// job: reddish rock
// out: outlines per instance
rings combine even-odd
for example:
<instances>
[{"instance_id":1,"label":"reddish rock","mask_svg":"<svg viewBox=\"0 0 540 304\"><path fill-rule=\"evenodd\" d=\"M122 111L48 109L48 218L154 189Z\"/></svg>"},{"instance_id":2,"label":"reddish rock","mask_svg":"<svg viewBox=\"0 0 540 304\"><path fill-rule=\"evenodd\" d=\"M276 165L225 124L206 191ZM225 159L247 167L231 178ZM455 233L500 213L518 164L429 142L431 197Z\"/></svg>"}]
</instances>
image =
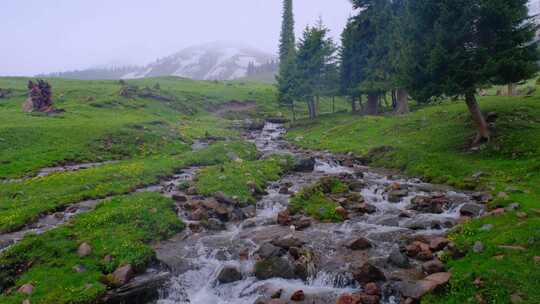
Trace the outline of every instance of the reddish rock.
<instances>
[{"instance_id":1,"label":"reddish rock","mask_svg":"<svg viewBox=\"0 0 540 304\"><path fill-rule=\"evenodd\" d=\"M30 300L29 299L25 299L22 303L23 304L31 304Z\"/></svg>"},{"instance_id":2,"label":"reddish rock","mask_svg":"<svg viewBox=\"0 0 540 304\"><path fill-rule=\"evenodd\" d=\"M445 270L445 266L440 260L436 259L428 262L426 262L422 265L422 269L425 273L430 274L438 273L446 271Z\"/></svg>"},{"instance_id":3,"label":"reddish rock","mask_svg":"<svg viewBox=\"0 0 540 304\"><path fill-rule=\"evenodd\" d=\"M89 244L85 242L78 247L77 253L79 256L80 257L87 257L85 256L91 255L90 254L92 250Z\"/></svg>"},{"instance_id":4,"label":"reddish rock","mask_svg":"<svg viewBox=\"0 0 540 304\"><path fill-rule=\"evenodd\" d=\"M292 222L292 220L290 214L288 210L285 210L280 212L279 211L277 221L279 225L285 226L289 226Z\"/></svg>"},{"instance_id":5,"label":"reddish rock","mask_svg":"<svg viewBox=\"0 0 540 304\"><path fill-rule=\"evenodd\" d=\"M406 247L406 251L407 255L411 257L415 257L421 252L431 252L430 250L430 246L422 242L418 241L414 241L414 242L407 246Z\"/></svg>"},{"instance_id":6,"label":"reddish rock","mask_svg":"<svg viewBox=\"0 0 540 304\"><path fill-rule=\"evenodd\" d=\"M451 275L450 273L437 273L429 276L424 279L417 282L401 282L401 292L403 296L408 298L419 299L426 294L439 288L445 285L449 282Z\"/></svg>"},{"instance_id":7,"label":"reddish rock","mask_svg":"<svg viewBox=\"0 0 540 304\"><path fill-rule=\"evenodd\" d=\"M371 248L372 246L370 242L370 241L365 238L359 238L349 242L347 245L348 248L352 250L365 250Z\"/></svg>"},{"instance_id":8,"label":"reddish rock","mask_svg":"<svg viewBox=\"0 0 540 304\"><path fill-rule=\"evenodd\" d=\"M207 218L208 216L206 212L203 208L198 208L189 215L189 219L195 221L200 221Z\"/></svg>"},{"instance_id":9,"label":"reddish rock","mask_svg":"<svg viewBox=\"0 0 540 304\"><path fill-rule=\"evenodd\" d=\"M449 240L445 238L441 237L436 237L430 240L430 249L433 251L440 251L444 249L449 243Z\"/></svg>"},{"instance_id":10,"label":"reddish rock","mask_svg":"<svg viewBox=\"0 0 540 304\"><path fill-rule=\"evenodd\" d=\"M103 258L103 262L108 263L112 262L113 258L111 255L107 255Z\"/></svg>"},{"instance_id":11,"label":"reddish rock","mask_svg":"<svg viewBox=\"0 0 540 304\"><path fill-rule=\"evenodd\" d=\"M311 225L311 219L307 217L302 217L299 219L294 221L293 224L296 230L303 230L310 227Z\"/></svg>"},{"instance_id":12,"label":"reddish rock","mask_svg":"<svg viewBox=\"0 0 540 304\"><path fill-rule=\"evenodd\" d=\"M347 210L344 208L340 206L338 207L336 207L335 212L343 219L348 219L349 215Z\"/></svg>"},{"instance_id":13,"label":"reddish rock","mask_svg":"<svg viewBox=\"0 0 540 304\"><path fill-rule=\"evenodd\" d=\"M360 300L357 296L347 293L339 296L336 302L336 304L360 304Z\"/></svg>"},{"instance_id":14,"label":"reddish rock","mask_svg":"<svg viewBox=\"0 0 540 304\"><path fill-rule=\"evenodd\" d=\"M540 256L534 256L533 259L534 262L536 263L540 263Z\"/></svg>"},{"instance_id":15,"label":"reddish rock","mask_svg":"<svg viewBox=\"0 0 540 304\"><path fill-rule=\"evenodd\" d=\"M379 304L380 302L380 297L376 295L361 294L359 295L360 301L360 303L365 304Z\"/></svg>"},{"instance_id":16,"label":"reddish rock","mask_svg":"<svg viewBox=\"0 0 540 304\"><path fill-rule=\"evenodd\" d=\"M34 286L31 284L25 284L21 286L17 289L17 292L29 295L33 293L34 289Z\"/></svg>"},{"instance_id":17,"label":"reddish rock","mask_svg":"<svg viewBox=\"0 0 540 304\"><path fill-rule=\"evenodd\" d=\"M113 283L120 286L127 284L134 276L135 274L134 270L132 266L128 264L129 265L122 266L118 268L114 271L112 275Z\"/></svg>"},{"instance_id":18,"label":"reddish rock","mask_svg":"<svg viewBox=\"0 0 540 304\"><path fill-rule=\"evenodd\" d=\"M416 256L416 259L423 261L428 261L433 259L434 257L432 252L428 249L429 250L424 250L420 251Z\"/></svg>"},{"instance_id":19,"label":"reddish rock","mask_svg":"<svg viewBox=\"0 0 540 304\"><path fill-rule=\"evenodd\" d=\"M291 299L293 301L303 301L305 299L305 295L303 291L302 290L298 290L292 294Z\"/></svg>"},{"instance_id":20,"label":"reddish rock","mask_svg":"<svg viewBox=\"0 0 540 304\"><path fill-rule=\"evenodd\" d=\"M364 286L364 290L367 295L372 295L379 296L381 295L381 291L379 287L376 283L369 283Z\"/></svg>"},{"instance_id":21,"label":"reddish rock","mask_svg":"<svg viewBox=\"0 0 540 304\"><path fill-rule=\"evenodd\" d=\"M506 210L503 208L498 208L488 213L488 215L493 216L497 216L502 215L506 213Z\"/></svg>"},{"instance_id":22,"label":"reddish rock","mask_svg":"<svg viewBox=\"0 0 540 304\"><path fill-rule=\"evenodd\" d=\"M365 284L373 282L385 281L386 279L385 275L381 270L369 263L364 263L361 267L353 268L352 273L355 280L361 284Z\"/></svg>"}]
</instances>

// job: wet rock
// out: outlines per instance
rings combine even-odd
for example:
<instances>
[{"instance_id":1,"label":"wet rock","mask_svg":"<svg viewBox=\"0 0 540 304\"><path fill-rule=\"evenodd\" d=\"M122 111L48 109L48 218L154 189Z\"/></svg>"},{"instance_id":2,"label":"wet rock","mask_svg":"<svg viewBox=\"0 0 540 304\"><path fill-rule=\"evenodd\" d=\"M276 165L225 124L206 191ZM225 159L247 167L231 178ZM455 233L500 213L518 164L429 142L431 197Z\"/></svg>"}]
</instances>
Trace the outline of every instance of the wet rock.
<instances>
[{"instance_id":1,"label":"wet rock","mask_svg":"<svg viewBox=\"0 0 540 304\"><path fill-rule=\"evenodd\" d=\"M293 301L304 301L305 299L305 295L303 291L301 290L297 290L299 291L294 292L291 297L290 299Z\"/></svg>"},{"instance_id":2,"label":"wet rock","mask_svg":"<svg viewBox=\"0 0 540 304\"><path fill-rule=\"evenodd\" d=\"M222 192L218 192L214 194L214 198L220 203L230 205L235 205L236 203L236 201L231 198L227 196Z\"/></svg>"},{"instance_id":3,"label":"wet rock","mask_svg":"<svg viewBox=\"0 0 540 304\"><path fill-rule=\"evenodd\" d=\"M485 248L483 243L479 241L476 241L473 247L473 252L478 253L479 253L483 252Z\"/></svg>"},{"instance_id":4,"label":"wet rock","mask_svg":"<svg viewBox=\"0 0 540 304\"><path fill-rule=\"evenodd\" d=\"M445 271L445 266L440 260L436 259L434 259L434 260L426 262L422 264L422 271L426 273L427 274L431 274L443 272Z\"/></svg>"},{"instance_id":5,"label":"wet rock","mask_svg":"<svg viewBox=\"0 0 540 304\"><path fill-rule=\"evenodd\" d=\"M417 196L411 200L411 209L419 212L426 213L439 214L444 212L443 208L448 202L443 198L435 198L423 196Z\"/></svg>"},{"instance_id":6,"label":"wet rock","mask_svg":"<svg viewBox=\"0 0 540 304\"><path fill-rule=\"evenodd\" d=\"M404 254L401 251L398 246L394 246L392 249L388 258L388 262L391 264L400 268L408 268L410 267L410 263L408 257Z\"/></svg>"},{"instance_id":7,"label":"wet rock","mask_svg":"<svg viewBox=\"0 0 540 304\"><path fill-rule=\"evenodd\" d=\"M189 195L197 195L198 193L197 189L194 187L190 187L186 190L186 194Z\"/></svg>"},{"instance_id":8,"label":"wet rock","mask_svg":"<svg viewBox=\"0 0 540 304\"><path fill-rule=\"evenodd\" d=\"M112 274L112 281L114 285L118 285L119 286L123 285L127 283L134 277L135 273L135 272L132 266L128 264L117 268Z\"/></svg>"},{"instance_id":9,"label":"wet rock","mask_svg":"<svg viewBox=\"0 0 540 304\"><path fill-rule=\"evenodd\" d=\"M92 250L91 246L88 243L84 242L78 247L77 252L78 256L81 257L85 257L91 254Z\"/></svg>"},{"instance_id":10,"label":"wet rock","mask_svg":"<svg viewBox=\"0 0 540 304\"><path fill-rule=\"evenodd\" d=\"M366 184L364 182L360 181L354 181L349 183L349 189L354 192L361 192L366 186Z\"/></svg>"},{"instance_id":11,"label":"wet rock","mask_svg":"<svg viewBox=\"0 0 540 304\"><path fill-rule=\"evenodd\" d=\"M337 299L336 304L359 304L359 300L360 300L358 296L347 293L340 295Z\"/></svg>"},{"instance_id":12,"label":"wet rock","mask_svg":"<svg viewBox=\"0 0 540 304\"><path fill-rule=\"evenodd\" d=\"M242 275L238 270L237 268L233 267L224 267L220 272L217 279L220 284L227 284L242 280Z\"/></svg>"},{"instance_id":13,"label":"wet rock","mask_svg":"<svg viewBox=\"0 0 540 304\"><path fill-rule=\"evenodd\" d=\"M380 269L369 263L364 263L361 267L356 266L352 266L351 271L355 280L361 284L366 284L372 282L385 281L386 279L385 275Z\"/></svg>"},{"instance_id":14,"label":"wet rock","mask_svg":"<svg viewBox=\"0 0 540 304\"><path fill-rule=\"evenodd\" d=\"M421 252L430 251L430 246L422 242L418 241L414 241L414 242L408 245L407 245L405 249L408 256L411 257L415 257Z\"/></svg>"},{"instance_id":15,"label":"wet rock","mask_svg":"<svg viewBox=\"0 0 540 304\"><path fill-rule=\"evenodd\" d=\"M401 201L402 199L408 195L408 190L404 189L400 189L402 190L391 190L388 194L388 201L393 203L397 203Z\"/></svg>"},{"instance_id":16,"label":"wet rock","mask_svg":"<svg viewBox=\"0 0 540 304\"><path fill-rule=\"evenodd\" d=\"M34 286L31 284L25 284L21 286L17 289L18 294L19 293L25 294L29 295L32 294L34 290Z\"/></svg>"},{"instance_id":17,"label":"wet rock","mask_svg":"<svg viewBox=\"0 0 540 304\"><path fill-rule=\"evenodd\" d=\"M274 293L271 295L272 300L273 299L277 299L281 298L283 291L283 289L280 289L278 290Z\"/></svg>"},{"instance_id":18,"label":"wet rock","mask_svg":"<svg viewBox=\"0 0 540 304\"><path fill-rule=\"evenodd\" d=\"M426 294L432 291L438 290L441 287L447 284L450 279L451 275L450 273L437 273L429 276L424 279L417 282L402 282L400 285L400 292L404 297L413 299L418 300Z\"/></svg>"},{"instance_id":19,"label":"wet rock","mask_svg":"<svg viewBox=\"0 0 540 304\"><path fill-rule=\"evenodd\" d=\"M180 203L187 202L187 197L183 195L177 194L173 194L172 199L176 201L177 202L182 202Z\"/></svg>"},{"instance_id":20,"label":"wet rock","mask_svg":"<svg viewBox=\"0 0 540 304\"><path fill-rule=\"evenodd\" d=\"M356 238L358 239L351 240L347 243L346 247L352 250L364 250L368 249L372 247L371 242L365 238Z\"/></svg>"},{"instance_id":21,"label":"wet rock","mask_svg":"<svg viewBox=\"0 0 540 304\"><path fill-rule=\"evenodd\" d=\"M255 277L260 280L264 280L272 278L277 278L292 279L296 278L294 270L294 266L288 259L279 257L273 257L258 261L255 265Z\"/></svg>"},{"instance_id":22,"label":"wet rock","mask_svg":"<svg viewBox=\"0 0 540 304\"><path fill-rule=\"evenodd\" d=\"M434 251L438 251L442 250L449 244L449 240L445 238L441 237L434 237L434 238L430 240L430 244L429 245L431 250Z\"/></svg>"},{"instance_id":23,"label":"wet rock","mask_svg":"<svg viewBox=\"0 0 540 304\"><path fill-rule=\"evenodd\" d=\"M206 211L202 208L198 208L188 216L189 219L193 221L201 221L208 218L208 215Z\"/></svg>"},{"instance_id":24,"label":"wet rock","mask_svg":"<svg viewBox=\"0 0 540 304\"><path fill-rule=\"evenodd\" d=\"M376 295L360 294L359 296L360 302L358 303L367 304L379 304L380 302L380 297Z\"/></svg>"},{"instance_id":25,"label":"wet rock","mask_svg":"<svg viewBox=\"0 0 540 304\"><path fill-rule=\"evenodd\" d=\"M460 214L463 216L476 217L480 215L484 210L484 209L481 205L473 204L468 203L463 205L460 210Z\"/></svg>"},{"instance_id":26,"label":"wet rock","mask_svg":"<svg viewBox=\"0 0 540 304\"><path fill-rule=\"evenodd\" d=\"M279 191L279 195L280 194L288 195L291 194L291 190L290 192L289 187L285 186L281 186L283 187L280 187Z\"/></svg>"},{"instance_id":27,"label":"wet rock","mask_svg":"<svg viewBox=\"0 0 540 304\"><path fill-rule=\"evenodd\" d=\"M284 226L290 226L292 222L292 219L289 211L287 210L285 210L278 213L277 221L279 225Z\"/></svg>"},{"instance_id":28,"label":"wet rock","mask_svg":"<svg viewBox=\"0 0 540 304\"><path fill-rule=\"evenodd\" d=\"M368 295L380 296L381 295L381 291L379 287L376 283L369 283L364 286L364 292Z\"/></svg>"},{"instance_id":29,"label":"wet rock","mask_svg":"<svg viewBox=\"0 0 540 304\"><path fill-rule=\"evenodd\" d=\"M273 245L284 249L287 250L291 247L302 247L305 243L305 242L297 238L291 236L287 236L289 237L286 237L275 239L271 242Z\"/></svg>"},{"instance_id":30,"label":"wet rock","mask_svg":"<svg viewBox=\"0 0 540 304\"><path fill-rule=\"evenodd\" d=\"M280 248L275 246L270 243L265 243L260 246L256 253L259 257L263 259L267 259L273 257L278 257L282 255L284 251Z\"/></svg>"},{"instance_id":31,"label":"wet rock","mask_svg":"<svg viewBox=\"0 0 540 304\"><path fill-rule=\"evenodd\" d=\"M393 215L387 215L389 216L385 216L378 220L377 220L376 224L378 225L394 227L399 227L400 219L400 218Z\"/></svg>"},{"instance_id":32,"label":"wet rock","mask_svg":"<svg viewBox=\"0 0 540 304\"><path fill-rule=\"evenodd\" d=\"M294 164L292 170L296 172L312 172L314 169L316 163L315 158L311 157L307 158L305 158L297 159Z\"/></svg>"},{"instance_id":33,"label":"wet rock","mask_svg":"<svg viewBox=\"0 0 540 304\"><path fill-rule=\"evenodd\" d=\"M244 218L251 218L256 216L256 207L253 205L248 206L243 208L241 208L241 210L244 216Z\"/></svg>"},{"instance_id":34,"label":"wet rock","mask_svg":"<svg viewBox=\"0 0 540 304\"><path fill-rule=\"evenodd\" d=\"M484 204L489 202L493 200L493 196L488 192L477 192L472 194L472 198L478 202Z\"/></svg>"},{"instance_id":35,"label":"wet rock","mask_svg":"<svg viewBox=\"0 0 540 304\"><path fill-rule=\"evenodd\" d=\"M297 220L296 220L292 223L296 230L300 231L306 229L310 227L312 223L310 218L304 216Z\"/></svg>"},{"instance_id":36,"label":"wet rock","mask_svg":"<svg viewBox=\"0 0 540 304\"><path fill-rule=\"evenodd\" d=\"M434 257L433 253L429 250L423 250L416 255L416 259L423 261L428 261L433 259Z\"/></svg>"},{"instance_id":37,"label":"wet rock","mask_svg":"<svg viewBox=\"0 0 540 304\"><path fill-rule=\"evenodd\" d=\"M206 221L203 221L202 224L206 229L214 231L221 231L225 229L226 228L224 223L219 220L214 218L211 218Z\"/></svg>"},{"instance_id":38,"label":"wet rock","mask_svg":"<svg viewBox=\"0 0 540 304\"><path fill-rule=\"evenodd\" d=\"M256 227L257 223L257 220L255 218L251 218L246 220L242 223L242 227L243 229Z\"/></svg>"}]
</instances>

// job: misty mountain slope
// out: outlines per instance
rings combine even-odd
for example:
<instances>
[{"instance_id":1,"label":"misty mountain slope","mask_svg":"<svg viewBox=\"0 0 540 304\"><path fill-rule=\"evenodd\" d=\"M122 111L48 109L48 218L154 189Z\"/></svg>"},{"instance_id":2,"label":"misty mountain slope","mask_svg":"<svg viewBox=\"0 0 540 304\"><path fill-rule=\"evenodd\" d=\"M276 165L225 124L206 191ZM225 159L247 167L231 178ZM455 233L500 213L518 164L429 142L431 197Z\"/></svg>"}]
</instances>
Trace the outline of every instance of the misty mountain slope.
<instances>
[{"instance_id":1,"label":"misty mountain slope","mask_svg":"<svg viewBox=\"0 0 540 304\"><path fill-rule=\"evenodd\" d=\"M50 74L41 76L66 78L75 79L132 79L149 77L176 76L200 80L229 80L236 79L248 76L248 68L251 62L255 68L276 60L275 56L273 55L239 43L225 42L215 42L190 47L182 50L174 54L158 60L146 66L123 68L109 68L91 69Z\"/></svg>"},{"instance_id":2,"label":"misty mountain slope","mask_svg":"<svg viewBox=\"0 0 540 304\"><path fill-rule=\"evenodd\" d=\"M252 62L257 66L261 65L275 59L274 56L250 47L233 43L224 43L220 42L201 45L188 48L168 57L159 60L147 66L142 73L135 75L131 74L125 75L125 78L152 77L159 76L177 76L195 79L206 80L229 80L247 76L248 63Z\"/></svg>"}]
</instances>

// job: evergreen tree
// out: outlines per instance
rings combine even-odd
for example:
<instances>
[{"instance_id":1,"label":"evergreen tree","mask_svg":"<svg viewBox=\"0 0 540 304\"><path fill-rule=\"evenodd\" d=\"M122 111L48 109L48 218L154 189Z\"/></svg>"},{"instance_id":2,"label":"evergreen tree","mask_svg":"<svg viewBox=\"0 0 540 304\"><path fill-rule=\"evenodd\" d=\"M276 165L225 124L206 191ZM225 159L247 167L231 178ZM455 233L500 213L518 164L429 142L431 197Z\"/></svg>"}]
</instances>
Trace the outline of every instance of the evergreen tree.
<instances>
[{"instance_id":1,"label":"evergreen tree","mask_svg":"<svg viewBox=\"0 0 540 304\"><path fill-rule=\"evenodd\" d=\"M393 87L390 78L391 67L389 45L388 39L390 39L390 7L391 1L387 0L353 0L353 6L360 11L350 22L344 33L343 38L345 38L343 55L349 53L353 55L349 59L342 57L343 65L347 62L352 63L353 67L347 68L345 65L342 69L342 77L347 78L346 74L355 73L347 81L350 90L367 94L368 98L364 113L370 115L374 115L378 113L378 106L380 97ZM345 71L349 68L349 72Z\"/></svg>"},{"instance_id":2,"label":"evergreen tree","mask_svg":"<svg viewBox=\"0 0 540 304\"><path fill-rule=\"evenodd\" d=\"M294 86L295 63L296 49L295 43L294 24L293 5L292 0L283 0L283 6L282 25L279 50L279 60L280 58L279 73L277 77L276 76L278 91L278 99L281 104L289 105L294 113L294 101L291 95L291 91Z\"/></svg>"},{"instance_id":3,"label":"evergreen tree","mask_svg":"<svg viewBox=\"0 0 540 304\"><path fill-rule=\"evenodd\" d=\"M295 77L297 82L293 92L295 97L305 101L308 105L309 115L312 120L317 117L317 107L320 97L327 94L335 87L335 82L332 80L337 78L337 71L335 53L337 48L331 38L328 37L328 29L320 23L317 27L306 27L298 46L298 52L295 66L296 70Z\"/></svg>"},{"instance_id":4,"label":"evergreen tree","mask_svg":"<svg viewBox=\"0 0 540 304\"><path fill-rule=\"evenodd\" d=\"M531 77L538 69L537 63L538 57L537 46L533 41L535 34L536 26L528 15L527 0L416 0L431 2L440 13L436 21L434 29L434 44L428 55L428 62L430 78L430 87L434 88L434 93L449 96L465 96L466 103L478 130L476 143L490 139L490 131L477 102L475 94L480 87L492 84L504 84L513 83Z\"/></svg>"}]
</instances>

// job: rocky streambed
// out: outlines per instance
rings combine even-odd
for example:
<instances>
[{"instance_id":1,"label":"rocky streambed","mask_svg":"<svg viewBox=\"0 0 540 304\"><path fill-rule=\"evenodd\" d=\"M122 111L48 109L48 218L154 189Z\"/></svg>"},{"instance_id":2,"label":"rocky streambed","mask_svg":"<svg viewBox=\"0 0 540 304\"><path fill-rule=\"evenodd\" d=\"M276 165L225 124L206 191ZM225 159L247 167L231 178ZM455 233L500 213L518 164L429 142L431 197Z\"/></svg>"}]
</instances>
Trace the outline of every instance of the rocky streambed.
<instances>
[{"instance_id":1,"label":"rocky streambed","mask_svg":"<svg viewBox=\"0 0 540 304\"><path fill-rule=\"evenodd\" d=\"M165 286L159 289L159 299L151 303L165 304L180 303L261 304L302 303L415 303L423 295L446 284L450 277L439 257L444 254L460 255L454 244L444 237L448 230L463 220L481 215L485 209L470 194L455 191L450 188L428 184L365 167L352 156L297 150L282 139L285 131L280 124L267 123L262 130L249 132L247 139L253 141L263 156L267 157L275 153L293 155L297 160L295 170L269 185L255 206L244 206L221 194L211 197L198 196L191 188L171 184L168 194L176 200L179 215L187 222L189 229L174 239L155 245L158 259L171 275ZM323 183L329 178L337 180L347 188L339 194L324 193L335 205L334 212L343 218L342 222L326 222L317 220L298 210L291 210L291 198L304 188ZM189 182L195 175L194 169L186 171L181 180Z\"/></svg>"}]
</instances>

